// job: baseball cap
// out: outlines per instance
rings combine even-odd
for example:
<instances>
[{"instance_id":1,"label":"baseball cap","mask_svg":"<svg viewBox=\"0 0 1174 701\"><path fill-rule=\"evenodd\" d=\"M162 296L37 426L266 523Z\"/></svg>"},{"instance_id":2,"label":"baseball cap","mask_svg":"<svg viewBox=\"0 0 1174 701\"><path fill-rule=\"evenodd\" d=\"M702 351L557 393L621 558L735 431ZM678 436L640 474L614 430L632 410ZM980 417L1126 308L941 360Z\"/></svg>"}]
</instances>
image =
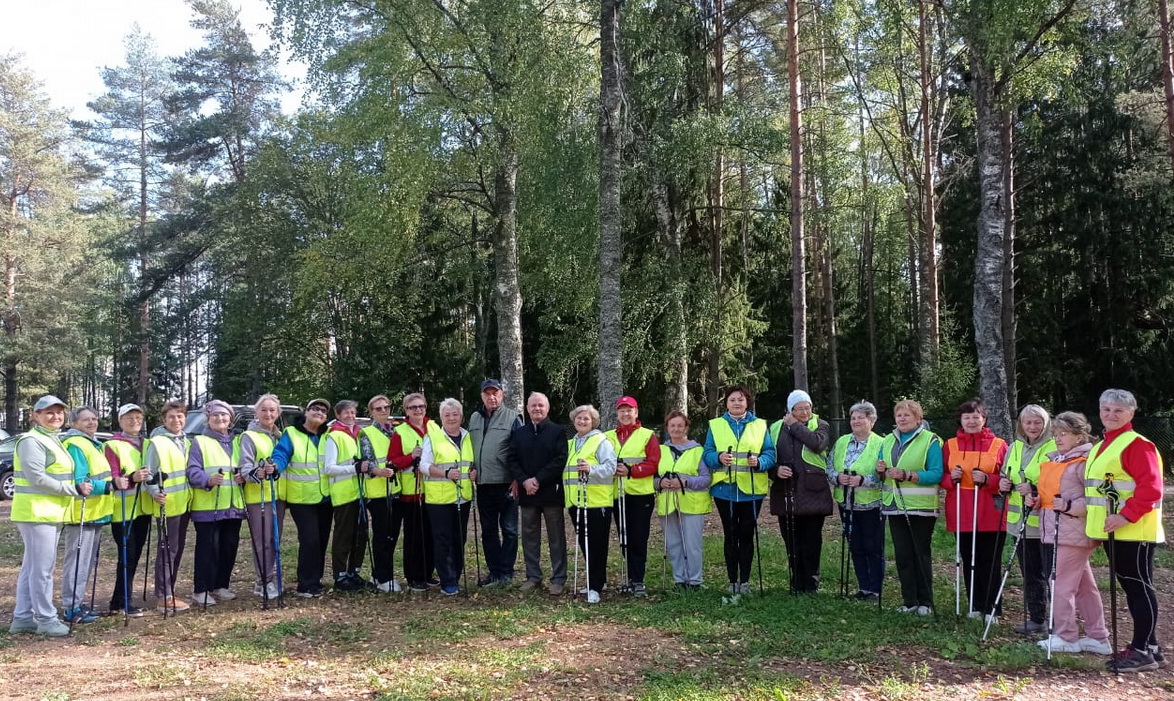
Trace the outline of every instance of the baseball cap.
<instances>
[{"instance_id":1,"label":"baseball cap","mask_svg":"<svg viewBox=\"0 0 1174 701\"><path fill-rule=\"evenodd\" d=\"M638 403L633 397L625 395L619 398L616 402L616 407L618 408L625 405L630 406L633 408L638 408Z\"/></svg>"},{"instance_id":2,"label":"baseball cap","mask_svg":"<svg viewBox=\"0 0 1174 701\"><path fill-rule=\"evenodd\" d=\"M488 389L495 389L499 391L503 391L502 385L499 380L490 378L483 381L480 388L482 392L486 391Z\"/></svg>"},{"instance_id":3,"label":"baseball cap","mask_svg":"<svg viewBox=\"0 0 1174 701\"><path fill-rule=\"evenodd\" d=\"M127 403L119 407L117 413L118 418L120 418L126 414L133 411L137 411L141 413L144 413L141 407L133 403Z\"/></svg>"},{"instance_id":4,"label":"baseball cap","mask_svg":"<svg viewBox=\"0 0 1174 701\"><path fill-rule=\"evenodd\" d=\"M331 407L330 402L323 398L315 398L308 402L305 408L307 411L315 405L320 405L324 407L327 412L329 412Z\"/></svg>"},{"instance_id":5,"label":"baseball cap","mask_svg":"<svg viewBox=\"0 0 1174 701\"><path fill-rule=\"evenodd\" d=\"M34 406L34 411L42 411L54 406L68 407L66 403L54 395L46 395L38 399Z\"/></svg>"}]
</instances>

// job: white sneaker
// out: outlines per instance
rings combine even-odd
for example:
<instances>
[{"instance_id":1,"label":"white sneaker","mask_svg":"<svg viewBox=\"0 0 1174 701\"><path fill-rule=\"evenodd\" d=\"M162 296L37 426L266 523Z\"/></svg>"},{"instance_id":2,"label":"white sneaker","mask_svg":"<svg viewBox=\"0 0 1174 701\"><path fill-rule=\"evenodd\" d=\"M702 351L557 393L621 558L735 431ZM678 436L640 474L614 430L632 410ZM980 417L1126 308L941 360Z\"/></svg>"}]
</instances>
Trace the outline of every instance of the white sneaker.
<instances>
[{"instance_id":1,"label":"white sneaker","mask_svg":"<svg viewBox=\"0 0 1174 701\"><path fill-rule=\"evenodd\" d=\"M1073 653L1078 653L1082 651L1080 645L1076 642L1068 642L1056 635L1052 635L1047 639L1038 642L1037 645L1046 651L1049 647L1049 643L1052 652Z\"/></svg>"},{"instance_id":2,"label":"white sneaker","mask_svg":"<svg viewBox=\"0 0 1174 701\"><path fill-rule=\"evenodd\" d=\"M39 635L45 635L51 637L64 637L70 634L70 627L55 617L54 618L38 624L35 632Z\"/></svg>"},{"instance_id":3,"label":"white sneaker","mask_svg":"<svg viewBox=\"0 0 1174 701\"><path fill-rule=\"evenodd\" d=\"M583 588L579 589L578 593L582 595L585 595L589 593L589 587L585 586Z\"/></svg>"},{"instance_id":4,"label":"white sneaker","mask_svg":"<svg viewBox=\"0 0 1174 701\"><path fill-rule=\"evenodd\" d=\"M211 592L219 601L227 601L235 599L237 595L228 589L224 588L218 588Z\"/></svg>"},{"instance_id":5,"label":"white sneaker","mask_svg":"<svg viewBox=\"0 0 1174 701\"><path fill-rule=\"evenodd\" d=\"M200 606L211 606L216 604L217 602L211 593L205 592L201 592L193 594L192 599L193 604Z\"/></svg>"},{"instance_id":6,"label":"white sneaker","mask_svg":"<svg viewBox=\"0 0 1174 701\"><path fill-rule=\"evenodd\" d=\"M896 613L917 613L917 607L912 607L903 605L896 608Z\"/></svg>"},{"instance_id":7,"label":"white sneaker","mask_svg":"<svg viewBox=\"0 0 1174 701\"><path fill-rule=\"evenodd\" d=\"M600 602L600 595L597 591L593 590L589 590L587 593L586 603L591 604L595 604Z\"/></svg>"},{"instance_id":8,"label":"white sneaker","mask_svg":"<svg viewBox=\"0 0 1174 701\"><path fill-rule=\"evenodd\" d=\"M1108 641L1099 641L1086 636L1078 640L1077 644L1082 652L1088 652L1107 656L1112 654L1113 650Z\"/></svg>"},{"instance_id":9,"label":"white sneaker","mask_svg":"<svg viewBox=\"0 0 1174 701\"><path fill-rule=\"evenodd\" d=\"M276 581L271 581L266 586L268 600L276 600L280 595L280 587Z\"/></svg>"},{"instance_id":10,"label":"white sneaker","mask_svg":"<svg viewBox=\"0 0 1174 701\"><path fill-rule=\"evenodd\" d=\"M970 611L967 615L968 618L973 619L978 619L984 617L982 613L978 611Z\"/></svg>"},{"instance_id":11,"label":"white sneaker","mask_svg":"<svg viewBox=\"0 0 1174 701\"><path fill-rule=\"evenodd\" d=\"M993 614L986 614L984 617L984 623L989 623L992 627L998 625L998 617Z\"/></svg>"},{"instance_id":12,"label":"white sneaker","mask_svg":"<svg viewBox=\"0 0 1174 701\"><path fill-rule=\"evenodd\" d=\"M743 582L738 585L738 593L747 595L751 594L751 587L749 582Z\"/></svg>"},{"instance_id":13,"label":"white sneaker","mask_svg":"<svg viewBox=\"0 0 1174 701\"><path fill-rule=\"evenodd\" d=\"M919 616L925 617L932 616L934 612L932 608L922 605L924 606L918 606L915 613Z\"/></svg>"},{"instance_id":14,"label":"white sneaker","mask_svg":"<svg viewBox=\"0 0 1174 701\"><path fill-rule=\"evenodd\" d=\"M252 592L254 596L261 598L265 597L264 586L258 583L254 585Z\"/></svg>"},{"instance_id":15,"label":"white sneaker","mask_svg":"<svg viewBox=\"0 0 1174 701\"><path fill-rule=\"evenodd\" d=\"M398 581L394 580L391 580L387 582L381 582L376 584L376 589L381 592L386 593L399 593L403 591L402 587Z\"/></svg>"}]
</instances>

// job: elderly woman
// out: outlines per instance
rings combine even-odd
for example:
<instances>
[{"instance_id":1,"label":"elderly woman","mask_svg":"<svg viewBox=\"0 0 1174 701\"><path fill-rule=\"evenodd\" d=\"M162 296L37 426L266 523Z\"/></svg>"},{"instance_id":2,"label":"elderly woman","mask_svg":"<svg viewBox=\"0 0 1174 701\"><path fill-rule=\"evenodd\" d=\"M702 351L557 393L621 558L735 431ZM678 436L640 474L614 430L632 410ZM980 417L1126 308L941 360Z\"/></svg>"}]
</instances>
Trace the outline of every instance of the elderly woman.
<instances>
[{"instance_id":1,"label":"elderly woman","mask_svg":"<svg viewBox=\"0 0 1174 701\"><path fill-rule=\"evenodd\" d=\"M617 463L617 457L613 446L599 429L599 412L592 405L580 405L569 413L576 435L568 441L568 454L563 476L564 499L577 534L579 548L584 551L587 574L586 601L590 604L598 603L605 584L610 525L610 510L613 504L613 481Z\"/></svg>"},{"instance_id":2,"label":"elderly woman","mask_svg":"<svg viewBox=\"0 0 1174 701\"><path fill-rule=\"evenodd\" d=\"M124 404L117 409L118 431L103 446L103 452L111 468L112 477L117 481L127 477L126 489L118 487L113 494L112 534L117 545L118 562L117 575L109 605L110 613L122 612L125 617L139 617L145 614L141 608L134 605L132 587L139 561L149 532L151 520L150 499L141 491L150 474L143 464L143 445L144 412L136 404Z\"/></svg>"},{"instance_id":3,"label":"elderly woman","mask_svg":"<svg viewBox=\"0 0 1174 701\"><path fill-rule=\"evenodd\" d=\"M657 512L660 517L666 550L672 565L674 581L677 586L693 589L700 588L702 584L703 530L705 520L712 507L712 500L708 492L711 482L711 476L702 459L704 450L702 446L688 437L690 422L688 416L680 411L672 411L665 417L665 424L668 435L668 442L660 447L660 459L655 487L657 491Z\"/></svg>"},{"instance_id":4,"label":"elderly woman","mask_svg":"<svg viewBox=\"0 0 1174 701\"><path fill-rule=\"evenodd\" d=\"M113 490L109 464L96 437L98 418L96 411L89 407L81 407L70 412L70 426L63 443L74 462L74 481L76 488L87 482L93 486L89 499L75 501L67 518L62 579L62 598L65 609L64 618L69 623L88 623L97 620L98 614L85 603L86 584L96 562L102 528L112 520L113 504L110 494ZM120 478L119 484L126 486L126 478Z\"/></svg>"},{"instance_id":5,"label":"elderly woman","mask_svg":"<svg viewBox=\"0 0 1174 701\"><path fill-rule=\"evenodd\" d=\"M882 438L872 431L877 419L877 410L871 402L861 401L850 408L850 425L852 432L837 439L826 461L828 479L836 488L842 521L850 526L849 548L859 586L855 598L859 600L878 601L881 595L885 570L884 541L884 517L882 513L881 482L876 469L881 456Z\"/></svg>"},{"instance_id":6,"label":"elderly woman","mask_svg":"<svg viewBox=\"0 0 1174 701\"><path fill-rule=\"evenodd\" d=\"M335 574L335 590L342 592L352 592L364 590L369 583L360 575L368 542L368 523L361 497L365 497L367 473L374 467L361 459L358 441L360 428L356 423L358 403L345 398L334 405L335 418L325 436L320 454L322 458L322 471L329 481L329 492L334 514L334 538L331 549L332 569Z\"/></svg>"},{"instance_id":7,"label":"elderly woman","mask_svg":"<svg viewBox=\"0 0 1174 701\"><path fill-rule=\"evenodd\" d=\"M749 583L754 555L754 541L761 504L770 486L767 473L775 464L775 447L765 421L756 417L751 408L754 397L747 387L736 385L726 389L725 401L726 411L721 417L710 420L705 445L703 459L712 476L711 496L722 523L724 538L723 548L730 593L749 594Z\"/></svg>"},{"instance_id":8,"label":"elderly woman","mask_svg":"<svg viewBox=\"0 0 1174 701\"><path fill-rule=\"evenodd\" d=\"M1019 548L1018 557L1024 581L1025 621L1012 629L1017 633L1036 634L1047 630L1045 623L1047 612L1047 579L1044 574L1039 526L1040 514L1033 509L1024 521L1025 499L1031 497L1039 479L1040 465L1048 460L1048 454L1056 450L1056 444L1052 437L1049 413L1037 404L1027 404L1020 410L1016 430L1016 439L1012 444L1007 456L1007 476L1014 485L1007 502L1007 524L1009 533L1017 534L1024 529Z\"/></svg>"},{"instance_id":9,"label":"elderly woman","mask_svg":"<svg viewBox=\"0 0 1174 701\"><path fill-rule=\"evenodd\" d=\"M813 405L807 392L796 389L788 395L786 416L772 425L770 433L775 446L777 468L771 472L771 513L778 517L780 530L787 548L791 592L814 593L819 588L823 523L833 510L833 501L826 473L826 451L830 442L830 425L813 413Z\"/></svg>"},{"instance_id":10,"label":"elderly woman","mask_svg":"<svg viewBox=\"0 0 1174 701\"><path fill-rule=\"evenodd\" d=\"M16 599L9 633L34 633L57 637L68 635L71 629L59 619L53 602L56 549L61 525L71 511L75 496L88 497L94 488L90 482L75 483L73 459L56 435L64 423L66 405L55 396L46 395L35 403L31 417L33 427L17 440L14 455L14 476L15 492L11 509L11 520L17 525L24 547L16 590Z\"/></svg>"},{"instance_id":11,"label":"elderly woman","mask_svg":"<svg viewBox=\"0 0 1174 701\"><path fill-rule=\"evenodd\" d=\"M1102 601L1089 559L1100 543L1085 534L1087 510L1084 476L1087 456L1092 447L1091 428L1083 414L1066 412L1056 416L1053 426L1056 448L1039 468L1039 498L1028 496L1028 503L1040 509L1044 561L1049 572L1055 562L1055 597L1053 601L1053 633L1038 645L1054 652L1093 652L1109 656L1113 652L1105 624ZM1083 619L1087 637L1079 638L1078 610Z\"/></svg>"},{"instance_id":12,"label":"elderly woman","mask_svg":"<svg viewBox=\"0 0 1174 701\"><path fill-rule=\"evenodd\" d=\"M946 523L948 531L957 537L956 547L961 556L968 595L968 617L998 616L997 593L1001 555L1006 535L1006 493L1010 491L1010 483L1002 476L1008 445L986 427L987 411L981 400L973 399L961 404L957 413L960 426L956 436L946 442L943 457L948 469L940 484L946 492Z\"/></svg>"},{"instance_id":13,"label":"elderly woman","mask_svg":"<svg viewBox=\"0 0 1174 701\"><path fill-rule=\"evenodd\" d=\"M422 453L422 445L433 423L427 417L427 402L423 393L410 393L403 398L402 402L407 420L396 426L391 437L387 461L395 468L400 486L400 508L396 515L402 522L404 534L403 571L410 591L421 592L441 583L432 576L435 570L431 528L424 506L424 484L418 469Z\"/></svg>"},{"instance_id":14,"label":"elderly woman","mask_svg":"<svg viewBox=\"0 0 1174 701\"><path fill-rule=\"evenodd\" d=\"M229 589L232 570L238 551L241 526L245 513L242 484L244 480L232 461L233 441L231 430L233 410L226 402L214 400L205 403L204 409L208 423L202 434L193 438L188 452L186 475L192 495L190 510L196 533L194 572L194 603L205 608L218 602L236 599L236 594Z\"/></svg>"},{"instance_id":15,"label":"elderly woman","mask_svg":"<svg viewBox=\"0 0 1174 701\"><path fill-rule=\"evenodd\" d=\"M279 480L276 466L272 459L274 449L282 434L276 423L281 414L279 397L272 394L264 394L255 402L253 419L246 430L237 437L237 465L245 477L244 496L252 549L255 575L253 593L267 601L279 598L283 588L275 569L276 547L280 537L280 524L284 522L286 482ZM278 538L274 537L274 521L278 524ZM276 509L276 520L271 510Z\"/></svg>"},{"instance_id":16,"label":"elderly woman","mask_svg":"<svg viewBox=\"0 0 1174 701\"><path fill-rule=\"evenodd\" d=\"M1165 541L1162 523L1162 462L1154 444L1134 431L1131 423L1138 405L1132 393L1118 388L1103 391L1099 401L1099 417L1105 429L1104 439L1093 446L1088 456L1085 478L1087 513L1086 533L1091 538L1105 541L1113 574L1124 591L1134 629L1130 646L1115 653L1107 665L1111 671L1126 673L1146 671L1165 666L1166 660L1157 639L1158 601L1153 582L1153 568L1156 545Z\"/></svg>"},{"instance_id":17,"label":"elderly woman","mask_svg":"<svg viewBox=\"0 0 1174 701\"><path fill-rule=\"evenodd\" d=\"M325 399L315 398L307 404L303 415L284 430L273 451L273 462L285 487L285 499L297 530L298 544L298 556L296 569L297 583L296 593L299 597L310 598L321 596L323 592L321 581L324 571L326 550L330 535L332 512L329 496L329 487L322 475L318 458L330 405Z\"/></svg>"},{"instance_id":18,"label":"elderly woman","mask_svg":"<svg viewBox=\"0 0 1174 701\"><path fill-rule=\"evenodd\" d=\"M163 613L176 613L189 609L189 605L176 597L174 592L191 517L190 511L191 493L186 473L186 464L190 442L184 431L188 407L183 401L171 400L162 405L163 423L144 444L144 464L151 477L146 487L151 513L159 519L159 538L156 555L155 582L156 609Z\"/></svg>"},{"instance_id":19,"label":"elderly woman","mask_svg":"<svg viewBox=\"0 0 1174 701\"><path fill-rule=\"evenodd\" d=\"M394 577L394 553L402 521L399 505L400 484L393 468L387 465L390 445L394 429L391 423L391 401L386 395L380 394L371 398L366 406L373 423L361 429L359 439L360 454L367 460L374 460L369 466L370 477L365 484L367 515L370 520L372 532L372 577L377 590L386 593L403 591Z\"/></svg>"},{"instance_id":20,"label":"elderly woman","mask_svg":"<svg viewBox=\"0 0 1174 701\"><path fill-rule=\"evenodd\" d=\"M928 616L934 613L932 578L931 542L938 510L938 485L943 472L941 439L923 422L923 409L917 401L903 400L896 403L894 410L895 430L884 439L876 469L883 478L882 497L882 512L889 524L903 603L898 612Z\"/></svg>"},{"instance_id":21,"label":"elderly woman","mask_svg":"<svg viewBox=\"0 0 1174 701\"><path fill-rule=\"evenodd\" d=\"M449 596L457 594L459 581L464 568L464 547L473 492L472 482L476 479L476 472L473 468L473 449L471 436L463 427L463 407L457 399L447 398L440 405L440 425L432 424L422 445L420 471L425 477L424 487L426 507L432 531L434 556L442 593Z\"/></svg>"}]
</instances>

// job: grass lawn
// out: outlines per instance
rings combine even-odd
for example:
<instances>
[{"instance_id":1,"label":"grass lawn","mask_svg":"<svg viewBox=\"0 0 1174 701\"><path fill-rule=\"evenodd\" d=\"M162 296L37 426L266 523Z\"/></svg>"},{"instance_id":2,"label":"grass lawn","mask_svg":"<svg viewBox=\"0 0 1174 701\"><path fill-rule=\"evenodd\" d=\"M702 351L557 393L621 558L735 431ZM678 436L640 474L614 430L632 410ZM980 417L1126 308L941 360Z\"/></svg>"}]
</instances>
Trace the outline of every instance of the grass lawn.
<instances>
[{"instance_id":1,"label":"grass lawn","mask_svg":"<svg viewBox=\"0 0 1174 701\"><path fill-rule=\"evenodd\" d=\"M1102 657L1058 654L1049 665L1039 647L1009 630L1022 614L1017 571L1012 572L1003 622L983 644L979 622L953 619L953 539L940 529L935 538L937 619L895 614L897 584L891 561L884 607L837 597L840 554L838 520L830 518L825 532L823 592L813 595L789 595L784 551L774 519L763 518L761 541L764 594L728 596L716 515L709 526L705 550L705 590L685 592L662 589L661 539L655 524L646 580L651 595L639 601L607 591L600 605L588 606L580 598L495 588L450 598L435 594L331 595L315 600L290 599L284 609L265 611L251 594L251 552L244 536L234 579L239 599L165 620L155 613L129 622L109 617L77 629L72 641L0 634L0 698L64 699L528 699L889 699L1174 699L1174 669L1117 679L1103 671ZM0 514L0 606L9 617L22 545L2 502ZM1167 546L1159 552L1157 585L1164 609L1160 636L1171 637L1170 611L1174 611L1174 555ZM115 551L107 533L99 564L98 605L103 608L113 583ZM297 550L292 521L287 521L283 553L288 584ZM190 591L192 531L189 535L178 592ZM619 581L619 555L613 538L609 573L613 588ZM1132 631L1121 598L1121 637ZM1108 590L1102 557L1098 573L1107 607ZM142 568L135 589L142 591Z\"/></svg>"}]
</instances>

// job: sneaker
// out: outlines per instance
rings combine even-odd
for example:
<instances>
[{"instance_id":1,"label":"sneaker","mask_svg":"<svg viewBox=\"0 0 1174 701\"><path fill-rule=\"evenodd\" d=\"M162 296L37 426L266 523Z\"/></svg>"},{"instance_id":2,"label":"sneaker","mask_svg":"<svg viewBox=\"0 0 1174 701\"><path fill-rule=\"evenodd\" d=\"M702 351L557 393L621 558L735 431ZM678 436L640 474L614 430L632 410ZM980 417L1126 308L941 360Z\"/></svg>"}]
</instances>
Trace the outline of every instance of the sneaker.
<instances>
[{"instance_id":1,"label":"sneaker","mask_svg":"<svg viewBox=\"0 0 1174 701\"><path fill-rule=\"evenodd\" d=\"M631 583L631 592L633 596L638 597L647 597L647 590L645 584L641 582Z\"/></svg>"},{"instance_id":2,"label":"sneaker","mask_svg":"<svg viewBox=\"0 0 1174 701\"><path fill-rule=\"evenodd\" d=\"M450 585L442 588L441 591L444 595L449 596L454 596L459 592L458 587L454 585Z\"/></svg>"},{"instance_id":3,"label":"sneaker","mask_svg":"<svg viewBox=\"0 0 1174 701\"><path fill-rule=\"evenodd\" d=\"M205 592L201 592L199 593L195 593L192 597L192 603L199 606L211 606L218 603L211 593Z\"/></svg>"},{"instance_id":4,"label":"sneaker","mask_svg":"<svg viewBox=\"0 0 1174 701\"><path fill-rule=\"evenodd\" d=\"M502 583L500 579L491 575L488 575L477 581L478 587L484 588L488 588L500 586Z\"/></svg>"},{"instance_id":5,"label":"sneaker","mask_svg":"<svg viewBox=\"0 0 1174 701\"><path fill-rule=\"evenodd\" d=\"M429 588L434 588L439 587L441 583L440 580L434 577L429 577L425 582Z\"/></svg>"},{"instance_id":6,"label":"sneaker","mask_svg":"<svg viewBox=\"0 0 1174 701\"><path fill-rule=\"evenodd\" d=\"M1110 671L1120 673L1136 673L1158 669L1159 665L1149 653L1136 650L1132 648L1128 648L1116 654L1105 664Z\"/></svg>"},{"instance_id":7,"label":"sneaker","mask_svg":"<svg viewBox=\"0 0 1174 701\"><path fill-rule=\"evenodd\" d=\"M39 635L45 635L51 637L64 637L70 635L70 627L57 618L53 618L46 622L37 624L35 633Z\"/></svg>"},{"instance_id":8,"label":"sneaker","mask_svg":"<svg viewBox=\"0 0 1174 701\"><path fill-rule=\"evenodd\" d=\"M375 585L376 590L383 593L398 593L402 592L402 587L395 579L384 582L380 582Z\"/></svg>"},{"instance_id":9,"label":"sneaker","mask_svg":"<svg viewBox=\"0 0 1174 701\"><path fill-rule=\"evenodd\" d=\"M301 598L317 598L323 596L323 590L321 586L317 585L305 590L297 590L296 595Z\"/></svg>"},{"instance_id":10,"label":"sneaker","mask_svg":"<svg viewBox=\"0 0 1174 701\"><path fill-rule=\"evenodd\" d=\"M751 594L751 587L749 582L743 582L738 585L738 589L737 593L747 595Z\"/></svg>"},{"instance_id":11,"label":"sneaker","mask_svg":"<svg viewBox=\"0 0 1174 701\"><path fill-rule=\"evenodd\" d=\"M1084 637L1079 639L1077 644L1082 652L1087 652L1107 656L1111 655L1113 651L1108 640L1099 641L1089 637Z\"/></svg>"},{"instance_id":12,"label":"sneaker","mask_svg":"<svg viewBox=\"0 0 1174 701\"><path fill-rule=\"evenodd\" d=\"M1047 631L1047 627L1042 623L1038 623L1029 619L1026 623L1017 624L1012 630L1016 633L1021 634L1033 635L1045 632Z\"/></svg>"},{"instance_id":13,"label":"sneaker","mask_svg":"<svg viewBox=\"0 0 1174 701\"><path fill-rule=\"evenodd\" d=\"M982 613L978 611L969 611L966 618L973 619L978 619L983 617Z\"/></svg>"},{"instance_id":14,"label":"sneaker","mask_svg":"<svg viewBox=\"0 0 1174 701\"><path fill-rule=\"evenodd\" d=\"M931 607L922 605L917 607L915 611L918 616L925 617L931 616L935 613Z\"/></svg>"},{"instance_id":15,"label":"sneaker","mask_svg":"<svg viewBox=\"0 0 1174 701\"><path fill-rule=\"evenodd\" d=\"M166 614L171 613L178 613L186 611L190 609L190 605L186 602L174 597L166 597L157 600L156 611Z\"/></svg>"},{"instance_id":16,"label":"sneaker","mask_svg":"<svg viewBox=\"0 0 1174 701\"><path fill-rule=\"evenodd\" d=\"M92 623L98 619L98 615L84 606L81 607L65 609L63 616L65 623L71 622L78 624Z\"/></svg>"},{"instance_id":17,"label":"sneaker","mask_svg":"<svg viewBox=\"0 0 1174 701\"><path fill-rule=\"evenodd\" d=\"M875 602L879 601L879 596L877 593L869 592L861 592L862 595L857 595L856 599L865 602Z\"/></svg>"},{"instance_id":18,"label":"sneaker","mask_svg":"<svg viewBox=\"0 0 1174 701\"><path fill-rule=\"evenodd\" d=\"M238 596L233 592L226 588L218 588L211 592L217 599L219 601L227 601L235 599Z\"/></svg>"},{"instance_id":19,"label":"sneaker","mask_svg":"<svg viewBox=\"0 0 1174 701\"><path fill-rule=\"evenodd\" d=\"M522 583L520 590L526 592L531 591L537 588L541 585L541 581L531 580L529 579ZM553 582L552 585L553 588Z\"/></svg>"},{"instance_id":20,"label":"sneaker","mask_svg":"<svg viewBox=\"0 0 1174 701\"><path fill-rule=\"evenodd\" d=\"M348 573L342 573L336 577L334 587L335 591L344 592L355 592L362 588L362 584L358 582Z\"/></svg>"},{"instance_id":21,"label":"sneaker","mask_svg":"<svg viewBox=\"0 0 1174 701\"><path fill-rule=\"evenodd\" d=\"M9 628L9 634L23 634L36 633L38 625L34 619L13 619Z\"/></svg>"},{"instance_id":22,"label":"sneaker","mask_svg":"<svg viewBox=\"0 0 1174 701\"><path fill-rule=\"evenodd\" d=\"M896 612L904 614L907 613L917 613L918 607L914 606L905 606L903 605L896 608Z\"/></svg>"},{"instance_id":23,"label":"sneaker","mask_svg":"<svg viewBox=\"0 0 1174 701\"><path fill-rule=\"evenodd\" d=\"M265 596L264 587L262 584L258 583L253 585L252 593L254 596L262 598Z\"/></svg>"},{"instance_id":24,"label":"sneaker","mask_svg":"<svg viewBox=\"0 0 1174 701\"><path fill-rule=\"evenodd\" d=\"M266 586L266 597L270 600L274 600L280 597L281 593L281 589L277 581L271 581Z\"/></svg>"},{"instance_id":25,"label":"sneaker","mask_svg":"<svg viewBox=\"0 0 1174 701\"><path fill-rule=\"evenodd\" d=\"M727 592L730 594L735 594L739 593L739 585L734 582L730 582L727 588Z\"/></svg>"},{"instance_id":26,"label":"sneaker","mask_svg":"<svg viewBox=\"0 0 1174 701\"><path fill-rule=\"evenodd\" d=\"M428 590L429 586L426 582L409 582L408 587L411 592L424 592Z\"/></svg>"},{"instance_id":27,"label":"sneaker","mask_svg":"<svg viewBox=\"0 0 1174 701\"><path fill-rule=\"evenodd\" d=\"M984 624L988 624L993 627L998 625L998 619L997 615L991 614L986 614L983 618Z\"/></svg>"},{"instance_id":28,"label":"sneaker","mask_svg":"<svg viewBox=\"0 0 1174 701\"><path fill-rule=\"evenodd\" d=\"M560 582L552 582L549 586L548 591L549 595L554 596L559 596L563 595L565 588L564 584ZM523 589L526 587L523 585ZM527 584L531 582L528 581Z\"/></svg>"},{"instance_id":29,"label":"sneaker","mask_svg":"<svg viewBox=\"0 0 1174 701\"><path fill-rule=\"evenodd\" d=\"M1164 656L1161 646L1155 645L1148 646L1148 650L1151 656L1160 668L1165 668L1170 664Z\"/></svg>"},{"instance_id":30,"label":"sneaker","mask_svg":"<svg viewBox=\"0 0 1174 701\"><path fill-rule=\"evenodd\" d=\"M1049 649L1049 644L1052 652L1073 653L1078 653L1082 651L1081 646L1076 642L1069 642L1056 635L1053 635L1048 638L1038 642L1037 645L1041 648L1045 650Z\"/></svg>"},{"instance_id":31,"label":"sneaker","mask_svg":"<svg viewBox=\"0 0 1174 701\"><path fill-rule=\"evenodd\" d=\"M587 592L586 603L591 604L596 604L600 602L600 593L594 590L590 590Z\"/></svg>"}]
</instances>

